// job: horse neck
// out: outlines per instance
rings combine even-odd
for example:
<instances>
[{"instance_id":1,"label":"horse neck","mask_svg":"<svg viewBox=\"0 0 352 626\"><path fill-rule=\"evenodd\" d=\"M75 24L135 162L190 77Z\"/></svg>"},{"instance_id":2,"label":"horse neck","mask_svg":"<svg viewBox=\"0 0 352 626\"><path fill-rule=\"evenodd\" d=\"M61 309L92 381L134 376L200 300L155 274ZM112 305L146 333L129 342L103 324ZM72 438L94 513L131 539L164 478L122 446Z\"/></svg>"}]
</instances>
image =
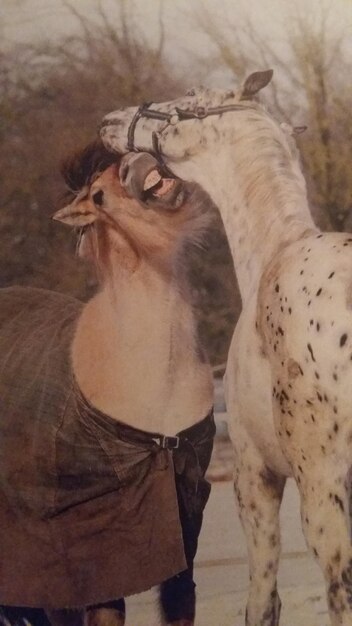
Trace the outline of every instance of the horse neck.
<instances>
[{"instance_id":1,"label":"horse neck","mask_svg":"<svg viewBox=\"0 0 352 626\"><path fill-rule=\"evenodd\" d=\"M95 346L99 345L104 357L104 363L108 361L113 372L119 371L122 363L129 368L138 368L139 363L157 358L160 367L170 367L173 338L175 328L187 319L186 327L191 335L194 329L191 308L186 299L182 297L179 282L174 275L166 277L143 262L138 270L133 273L122 270L112 271L100 291L86 306L77 329L77 336L84 334L91 344L93 340Z\"/></svg>"},{"instance_id":2,"label":"horse neck","mask_svg":"<svg viewBox=\"0 0 352 626\"><path fill-rule=\"evenodd\" d=\"M193 318L190 305L183 295L183 290L185 286L177 275L173 272L167 275L157 271L147 263L143 263L135 273L118 272L106 282L103 289L96 297L99 318L105 318L104 325L104 334L108 336L115 336L119 343L121 349L126 348L131 358L139 358L140 354L149 352L149 344L153 345L153 351L163 350L169 352L171 348L172 338L172 329L178 325L183 314L188 318L190 330L193 329Z\"/></svg>"},{"instance_id":3,"label":"horse neck","mask_svg":"<svg viewBox=\"0 0 352 626\"><path fill-rule=\"evenodd\" d=\"M233 258L242 299L244 302L257 287L264 268L280 249L287 244L316 230L309 210L305 183L298 160L288 154L288 146L277 143L260 155L260 144L252 140L250 144L236 141L236 146L226 146L217 151L215 160L213 155L203 154L177 169L178 174L197 181L209 194L219 208Z\"/></svg>"},{"instance_id":4,"label":"horse neck","mask_svg":"<svg viewBox=\"0 0 352 626\"><path fill-rule=\"evenodd\" d=\"M211 405L211 389L203 394L203 389L209 382L208 373L205 380L201 369L209 366L200 363L197 347L197 337L192 307L184 293L186 286L177 272L169 276L160 273L146 263L142 263L134 274L118 271L110 276L99 293L86 305L79 321L73 344L73 369L82 392L92 404L112 417L149 431L182 430L194 416L195 422L204 416ZM167 423L172 413L173 424ZM184 388L180 394L180 384Z\"/></svg>"}]
</instances>

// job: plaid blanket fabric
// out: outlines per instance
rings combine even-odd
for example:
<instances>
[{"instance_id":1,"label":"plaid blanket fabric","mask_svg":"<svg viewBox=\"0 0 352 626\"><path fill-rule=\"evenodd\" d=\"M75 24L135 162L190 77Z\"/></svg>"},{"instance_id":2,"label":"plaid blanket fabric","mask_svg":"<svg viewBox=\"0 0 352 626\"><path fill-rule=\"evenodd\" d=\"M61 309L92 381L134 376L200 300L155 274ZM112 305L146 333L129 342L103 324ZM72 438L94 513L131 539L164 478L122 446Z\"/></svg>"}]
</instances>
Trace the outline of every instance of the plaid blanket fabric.
<instances>
[{"instance_id":1,"label":"plaid blanket fabric","mask_svg":"<svg viewBox=\"0 0 352 626\"><path fill-rule=\"evenodd\" d=\"M182 497L189 515L202 513L211 489L204 477L210 458L215 427L211 414L200 423L181 433L177 448L173 449L174 440L165 441L159 433L144 433L114 420L94 409L81 395L75 384L70 361L70 347L82 304L76 300L50 291L22 288L9 288L0 291L0 604L34 607L73 608L107 601L143 591L175 575L186 568L186 564L177 497L177 490Z\"/></svg>"}]
</instances>

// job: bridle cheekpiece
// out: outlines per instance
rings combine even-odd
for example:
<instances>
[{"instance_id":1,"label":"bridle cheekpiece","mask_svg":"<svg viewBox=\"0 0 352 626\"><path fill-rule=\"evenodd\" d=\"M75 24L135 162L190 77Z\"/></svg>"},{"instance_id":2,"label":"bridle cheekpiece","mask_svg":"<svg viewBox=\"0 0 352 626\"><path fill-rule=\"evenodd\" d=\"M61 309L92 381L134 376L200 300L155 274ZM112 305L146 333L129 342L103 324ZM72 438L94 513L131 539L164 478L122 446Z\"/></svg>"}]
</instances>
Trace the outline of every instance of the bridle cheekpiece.
<instances>
[{"instance_id":1,"label":"bridle cheekpiece","mask_svg":"<svg viewBox=\"0 0 352 626\"><path fill-rule=\"evenodd\" d=\"M202 120L209 116L219 115L228 112L248 109L248 105L236 104L205 108L206 107L199 106L193 109L182 109L176 106L174 111L170 113L151 109L152 101L141 105L137 110L129 126L127 136L127 151L138 152L139 150L135 145L134 137L137 124L141 118L154 119L167 122L164 130L169 125L174 126L180 122L187 120L194 119ZM153 152L164 168L168 169L164 162L159 143L159 133L153 130L152 135Z\"/></svg>"}]
</instances>

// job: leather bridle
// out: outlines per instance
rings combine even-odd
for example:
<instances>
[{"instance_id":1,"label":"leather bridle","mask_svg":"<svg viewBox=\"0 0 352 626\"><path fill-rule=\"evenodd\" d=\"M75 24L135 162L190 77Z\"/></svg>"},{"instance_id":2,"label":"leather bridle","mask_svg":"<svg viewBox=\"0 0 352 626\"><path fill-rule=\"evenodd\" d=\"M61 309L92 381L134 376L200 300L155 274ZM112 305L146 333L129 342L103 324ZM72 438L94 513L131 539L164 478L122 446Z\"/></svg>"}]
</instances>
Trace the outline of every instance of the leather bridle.
<instances>
[{"instance_id":1,"label":"leather bridle","mask_svg":"<svg viewBox=\"0 0 352 626\"><path fill-rule=\"evenodd\" d=\"M140 149L135 146L135 139L134 141L136 127L138 122L141 118L154 119L167 122L165 126L162 130L165 130L169 125L174 126L180 122L187 120L196 119L201 120L207 117L216 115L220 116L224 113L248 109L251 105L237 104L233 104L207 108L202 106L199 106L193 109L183 109L176 106L172 112L167 112L151 109L152 102L148 102L140 105L133 117L129 126L127 134L127 150L130 152L149 151L145 149ZM165 162L160 147L159 142L160 132L152 131L152 143L153 149L149 152L157 158L164 172L172 177L176 177ZM113 119L103 121L103 127L116 124Z\"/></svg>"},{"instance_id":2,"label":"leather bridle","mask_svg":"<svg viewBox=\"0 0 352 626\"><path fill-rule=\"evenodd\" d=\"M164 130L170 125L174 126L180 122L187 120L194 119L202 120L209 116L220 115L224 113L248 109L250 105L234 104L206 108L206 107L199 106L193 109L184 109L177 107L170 113L149 108L154 103L148 102L141 105L137 110L130 123L127 134L127 149L132 152L147 151L145 148L141 150L136 147L134 138L137 124L141 118L154 119L166 122L166 126L162 129ZM152 131L152 142L153 150L151 152L158 160L164 171L173 177L175 176L165 163L162 154L159 143L160 132ZM114 125L115 121L113 119L104 121L103 126Z\"/></svg>"},{"instance_id":3,"label":"leather bridle","mask_svg":"<svg viewBox=\"0 0 352 626\"><path fill-rule=\"evenodd\" d=\"M127 137L127 147L129 151L140 151L135 145L134 139L135 131L138 121L142 118L155 119L167 122L167 125L175 125L180 122L192 119L203 119L209 116L220 115L227 112L248 109L248 105L236 104L205 108L200 106L193 109L182 109L176 106L174 111L169 113L148 108L154 103L150 102L148 103L143 103L137 110L129 126ZM154 130L152 137L153 148L159 157L161 154L159 144L158 133Z\"/></svg>"}]
</instances>

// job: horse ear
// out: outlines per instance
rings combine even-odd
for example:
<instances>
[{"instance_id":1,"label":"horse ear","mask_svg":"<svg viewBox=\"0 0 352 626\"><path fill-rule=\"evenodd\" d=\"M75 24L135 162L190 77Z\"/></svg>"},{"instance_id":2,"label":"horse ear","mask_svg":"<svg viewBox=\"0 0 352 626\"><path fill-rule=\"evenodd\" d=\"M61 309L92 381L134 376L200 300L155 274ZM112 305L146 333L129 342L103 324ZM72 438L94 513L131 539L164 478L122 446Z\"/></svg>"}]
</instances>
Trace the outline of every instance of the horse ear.
<instances>
[{"instance_id":1,"label":"horse ear","mask_svg":"<svg viewBox=\"0 0 352 626\"><path fill-rule=\"evenodd\" d=\"M78 196L73 202L56 212L52 217L52 219L59 221L71 226L78 227L82 227L91 224L96 221L98 217L98 213L93 203L87 199L82 201Z\"/></svg>"},{"instance_id":2,"label":"horse ear","mask_svg":"<svg viewBox=\"0 0 352 626\"><path fill-rule=\"evenodd\" d=\"M240 93L240 99L250 99L257 93L262 89L271 81L273 74L273 69L268 70L255 72L249 75L245 81L243 85L242 89Z\"/></svg>"}]
</instances>

